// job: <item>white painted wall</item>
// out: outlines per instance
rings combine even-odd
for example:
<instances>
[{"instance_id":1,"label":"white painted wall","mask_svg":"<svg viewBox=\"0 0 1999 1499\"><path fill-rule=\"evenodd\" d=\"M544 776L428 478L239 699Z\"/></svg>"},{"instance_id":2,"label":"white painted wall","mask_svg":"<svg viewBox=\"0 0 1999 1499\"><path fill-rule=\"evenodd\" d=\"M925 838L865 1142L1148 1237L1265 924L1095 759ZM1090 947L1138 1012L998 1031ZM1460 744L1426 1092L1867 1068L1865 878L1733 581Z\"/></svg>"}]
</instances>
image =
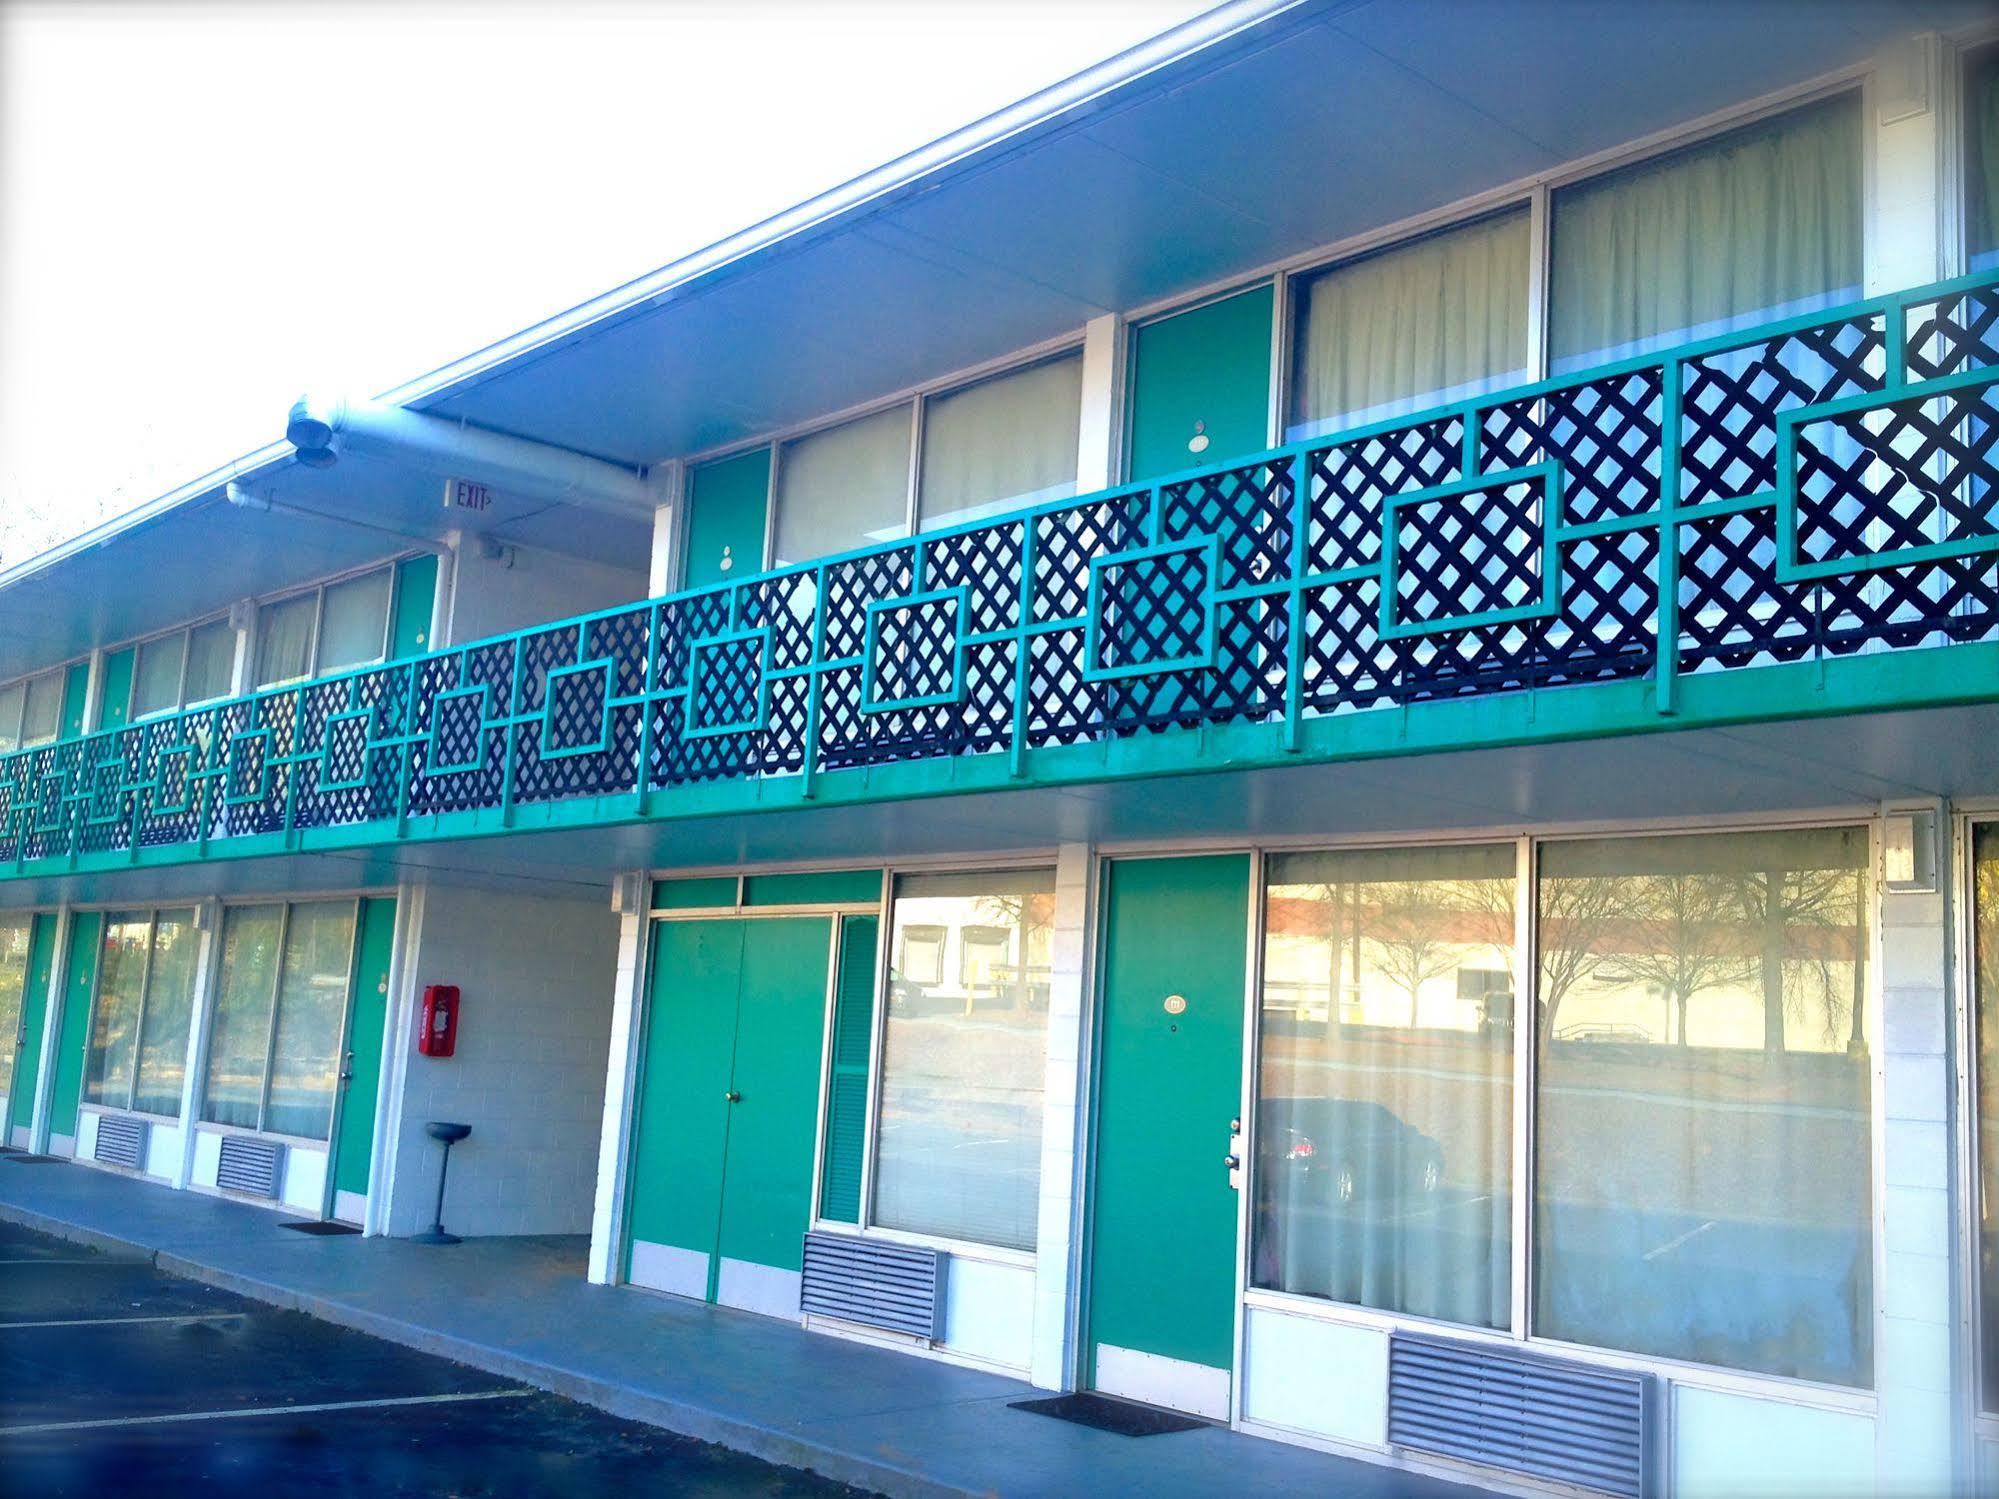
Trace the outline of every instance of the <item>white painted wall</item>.
<instances>
[{"instance_id":1,"label":"white painted wall","mask_svg":"<svg viewBox=\"0 0 1999 1499\"><path fill-rule=\"evenodd\" d=\"M1865 1415L1682 1385L1672 1392L1674 1499L1783 1499L1803 1493L1830 1499L1873 1493L1874 1422Z\"/></svg>"},{"instance_id":2,"label":"white painted wall","mask_svg":"<svg viewBox=\"0 0 1999 1499\"><path fill-rule=\"evenodd\" d=\"M1379 1328L1340 1324L1326 1319L1256 1307L1245 1311L1242 1406L1242 1418L1317 1438L1382 1448L1387 1440L1388 1334Z\"/></svg>"},{"instance_id":3,"label":"white painted wall","mask_svg":"<svg viewBox=\"0 0 1999 1499\"><path fill-rule=\"evenodd\" d=\"M1081 1269L1078 1155L1082 1149L1086 1099L1087 1017L1091 1008L1092 849L1086 844L1070 843L1058 849L1049 1000L1036 1247L1031 1316L1030 1380L1043 1389L1067 1388L1076 1344L1074 1288L1080 1285Z\"/></svg>"},{"instance_id":4,"label":"white painted wall","mask_svg":"<svg viewBox=\"0 0 1999 1499\"><path fill-rule=\"evenodd\" d=\"M448 642L459 644L647 598L649 551L638 548L630 566L615 567L540 550L511 548L498 558L481 557L475 544L468 541L458 554L455 567Z\"/></svg>"},{"instance_id":5,"label":"white painted wall","mask_svg":"<svg viewBox=\"0 0 1999 1499\"><path fill-rule=\"evenodd\" d=\"M473 1135L453 1148L445 1226L462 1235L584 1234L591 1228L617 953L618 921L604 900L560 899L433 886L425 889L389 1048L402 1053L398 1104L385 1122L398 1156L390 1180L385 1232L402 1237L429 1226L440 1147L423 1133L426 1120L470 1123ZM417 996L430 983L456 983L463 993L456 1056L424 1058L413 1051Z\"/></svg>"}]
</instances>

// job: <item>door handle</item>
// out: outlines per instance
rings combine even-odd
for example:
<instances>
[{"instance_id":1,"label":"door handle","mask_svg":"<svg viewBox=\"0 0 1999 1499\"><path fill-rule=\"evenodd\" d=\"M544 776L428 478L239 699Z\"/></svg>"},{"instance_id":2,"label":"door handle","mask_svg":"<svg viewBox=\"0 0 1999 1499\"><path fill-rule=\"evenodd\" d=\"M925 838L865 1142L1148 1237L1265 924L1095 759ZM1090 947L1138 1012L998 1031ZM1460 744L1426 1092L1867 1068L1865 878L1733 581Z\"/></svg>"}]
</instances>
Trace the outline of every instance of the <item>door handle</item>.
<instances>
[{"instance_id":1,"label":"door handle","mask_svg":"<svg viewBox=\"0 0 1999 1499\"><path fill-rule=\"evenodd\" d=\"M352 1083L354 1054L353 1050L348 1050L344 1055L341 1069L338 1075L338 1080L343 1087Z\"/></svg>"},{"instance_id":2,"label":"door handle","mask_svg":"<svg viewBox=\"0 0 1999 1499\"><path fill-rule=\"evenodd\" d=\"M734 1090L725 1091L725 1101L733 1104L741 1101L741 1092Z\"/></svg>"}]
</instances>

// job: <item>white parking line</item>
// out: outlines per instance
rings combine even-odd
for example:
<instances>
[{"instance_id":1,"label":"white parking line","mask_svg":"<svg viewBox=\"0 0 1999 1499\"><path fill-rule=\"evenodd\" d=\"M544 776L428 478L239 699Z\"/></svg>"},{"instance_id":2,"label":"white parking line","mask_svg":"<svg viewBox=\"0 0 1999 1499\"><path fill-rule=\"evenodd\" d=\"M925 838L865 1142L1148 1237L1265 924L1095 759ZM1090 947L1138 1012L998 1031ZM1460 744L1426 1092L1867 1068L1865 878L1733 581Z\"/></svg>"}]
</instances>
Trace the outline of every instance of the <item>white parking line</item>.
<instances>
[{"instance_id":1,"label":"white parking line","mask_svg":"<svg viewBox=\"0 0 1999 1499\"><path fill-rule=\"evenodd\" d=\"M147 1261L136 1259L108 1259L101 1257L83 1258L42 1258L0 1259L0 1266L85 1265L98 1265L109 1267L129 1268L146 1265Z\"/></svg>"},{"instance_id":2,"label":"white parking line","mask_svg":"<svg viewBox=\"0 0 1999 1499\"><path fill-rule=\"evenodd\" d=\"M147 1315L126 1317L90 1318L0 1323L0 1331L30 1329L149 1323L189 1323L241 1318L247 1316L247 1312L213 1312L204 1314Z\"/></svg>"},{"instance_id":3,"label":"white parking line","mask_svg":"<svg viewBox=\"0 0 1999 1499\"><path fill-rule=\"evenodd\" d=\"M529 1388L511 1388L502 1390L239 1409L0 1427L0 1437L108 1428L289 1415L519 1398L537 1393Z\"/></svg>"}]
</instances>

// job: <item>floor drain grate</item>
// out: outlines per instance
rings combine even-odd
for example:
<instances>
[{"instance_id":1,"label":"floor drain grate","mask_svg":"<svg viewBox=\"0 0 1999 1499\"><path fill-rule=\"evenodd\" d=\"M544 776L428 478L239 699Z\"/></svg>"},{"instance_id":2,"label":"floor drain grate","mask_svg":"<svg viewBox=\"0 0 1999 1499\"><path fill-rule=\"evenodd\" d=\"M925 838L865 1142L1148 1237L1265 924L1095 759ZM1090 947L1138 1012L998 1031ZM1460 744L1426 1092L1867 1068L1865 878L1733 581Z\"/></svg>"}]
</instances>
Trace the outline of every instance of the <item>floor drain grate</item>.
<instances>
[{"instance_id":1,"label":"floor drain grate","mask_svg":"<svg viewBox=\"0 0 1999 1499\"><path fill-rule=\"evenodd\" d=\"M1177 1412L1088 1392L1011 1403L1013 1408L1131 1437L1141 1437L1199 1429L1213 1423Z\"/></svg>"},{"instance_id":2,"label":"floor drain grate","mask_svg":"<svg viewBox=\"0 0 1999 1499\"><path fill-rule=\"evenodd\" d=\"M348 1224L332 1221L296 1221L283 1223L279 1226L305 1234L317 1236L352 1235L361 1233L362 1229Z\"/></svg>"}]
</instances>

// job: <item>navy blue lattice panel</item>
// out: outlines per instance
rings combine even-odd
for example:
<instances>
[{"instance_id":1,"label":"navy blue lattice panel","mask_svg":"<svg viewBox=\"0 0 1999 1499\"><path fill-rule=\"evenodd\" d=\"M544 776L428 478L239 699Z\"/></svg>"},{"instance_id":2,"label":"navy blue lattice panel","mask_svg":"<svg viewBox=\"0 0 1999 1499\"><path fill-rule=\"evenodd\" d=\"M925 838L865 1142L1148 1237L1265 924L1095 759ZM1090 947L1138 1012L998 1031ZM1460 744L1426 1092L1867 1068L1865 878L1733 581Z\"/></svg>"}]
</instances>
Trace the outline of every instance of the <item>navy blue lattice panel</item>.
<instances>
[{"instance_id":1,"label":"navy blue lattice panel","mask_svg":"<svg viewBox=\"0 0 1999 1499\"><path fill-rule=\"evenodd\" d=\"M1113 679L1205 668L1214 665L1216 648L1215 576L1218 565L1218 539L1210 537L1168 542L1092 559L1088 588L1086 675L1093 679Z\"/></svg>"},{"instance_id":2,"label":"navy blue lattice panel","mask_svg":"<svg viewBox=\"0 0 1999 1499\"><path fill-rule=\"evenodd\" d=\"M1211 666L1153 674L1122 676L1105 681L1102 702L1105 727L1115 735L1208 723L1264 718L1283 709L1289 619L1288 604L1283 598L1258 597L1220 601L1215 607L1214 656Z\"/></svg>"},{"instance_id":3,"label":"navy blue lattice panel","mask_svg":"<svg viewBox=\"0 0 1999 1499\"><path fill-rule=\"evenodd\" d=\"M1820 644L1827 655L1843 655L1871 649L1897 649L1985 638L1993 628L1995 599L1999 599L1999 558L1961 558L1826 577L1810 587Z\"/></svg>"},{"instance_id":4,"label":"navy blue lattice panel","mask_svg":"<svg viewBox=\"0 0 1999 1499\"><path fill-rule=\"evenodd\" d=\"M1560 545L1562 592L1560 612L1537 627L1534 638L1537 680L1543 685L1644 675L1656 667L1659 534L1653 527L1570 540Z\"/></svg>"},{"instance_id":5,"label":"navy blue lattice panel","mask_svg":"<svg viewBox=\"0 0 1999 1499\"><path fill-rule=\"evenodd\" d=\"M114 852L127 847L136 788L142 781L143 732L135 728L127 728L86 741L81 768L82 815L76 829L78 850L85 853Z\"/></svg>"},{"instance_id":6,"label":"navy blue lattice panel","mask_svg":"<svg viewBox=\"0 0 1999 1499\"><path fill-rule=\"evenodd\" d=\"M1088 611L1093 560L1109 554L1131 551L1143 541L1149 495L1141 492L1087 502L1036 517L1032 605L1034 623L1078 619Z\"/></svg>"},{"instance_id":7,"label":"navy blue lattice panel","mask_svg":"<svg viewBox=\"0 0 1999 1499\"><path fill-rule=\"evenodd\" d=\"M75 803L80 794L82 773L81 742L69 741L36 749L31 755L30 797L26 857L33 858L65 855L70 851Z\"/></svg>"},{"instance_id":8,"label":"navy blue lattice panel","mask_svg":"<svg viewBox=\"0 0 1999 1499\"><path fill-rule=\"evenodd\" d=\"M1531 687L1538 684L1539 661L1536 647L1544 621L1506 621L1469 630L1421 636L1405 636L1387 642L1394 655L1395 701L1406 703Z\"/></svg>"},{"instance_id":9,"label":"navy blue lattice panel","mask_svg":"<svg viewBox=\"0 0 1999 1499\"><path fill-rule=\"evenodd\" d=\"M1161 487L1162 538L1171 541L1215 535L1219 541L1216 587L1229 588L1290 577L1292 565L1294 511L1292 466L1289 459L1245 465Z\"/></svg>"},{"instance_id":10,"label":"navy blue lattice panel","mask_svg":"<svg viewBox=\"0 0 1999 1499\"><path fill-rule=\"evenodd\" d=\"M690 643L688 697L680 737L691 738L757 733L764 727L768 705L769 673L769 633L760 629L728 632Z\"/></svg>"},{"instance_id":11,"label":"navy blue lattice panel","mask_svg":"<svg viewBox=\"0 0 1999 1499\"><path fill-rule=\"evenodd\" d=\"M643 719L638 705L620 700L638 692L643 681L650 610L635 609L591 621L582 627L568 625L530 637L523 643L522 711L533 716L516 730L514 798L524 802L635 791L638 742Z\"/></svg>"},{"instance_id":12,"label":"navy blue lattice panel","mask_svg":"<svg viewBox=\"0 0 1999 1499\"><path fill-rule=\"evenodd\" d=\"M1685 361L1682 374L1682 499L1688 506L1760 495L1770 492L1777 482L1777 422L1782 413L1881 388L1884 366L1882 319L1872 316L1831 322Z\"/></svg>"},{"instance_id":13,"label":"navy blue lattice panel","mask_svg":"<svg viewBox=\"0 0 1999 1499\"><path fill-rule=\"evenodd\" d=\"M1025 737L1031 746L1084 743L1099 737L1104 720L1105 684L1087 678L1084 672L1085 632L1081 625L1049 631L1030 637L1029 647Z\"/></svg>"},{"instance_id":14,"label":"navy blue lattice panel","mask_svg":"<svg viewBox=\"0 0 1999 1499\"><path fill-rule=\"evenodd\" d=\"M504 797L507 742L505 723L513 702L513 642L499 641L423 661L416 732L420 737L417 766L412 776L409 804L412 813L432 813L501 807Z\"/></svg>"},{"instance_id":15,"label":"navy blue lattice panel","mask_svg":"<svg viewBox=\"0 0 1999 1499\"><path fill-rule=\"evenodd\" d=\"M1999 383L1982 383L1856 409L1850 400L1819 411L1807 408L1785 423L1779 450L1788 464L1790 484L1780 498L1780 575L1786 579L1830 577L1855 569L1875 569L1918 560L1908 554L1969 553L1999 549Z\"/></svg>"},{"instance_id":16,"label":"navy blue lattice panel","mask_svg":"<svg viewBox=\"0 0 1999 1499\"><path fill-rule=\"evenodd\" d=\"M147 847L194 841L202 835L201 804L207 772L221 763L224 741L216 734L214 725L218 710L209 709L177 719L164 719L145 724L145 763L148 787L145 812L140 825L140 842Z\"/></svg>"},{"instance_id":17,"label":"navy blue lattice panel","mask_svg":"<svg viewBox=\"0 0 1999 1499\"><path fill-rule=\"evenodd\" d=\"M965 649L961 696L946 703L860 712L860 671L848 667L828 671L822 678L819 763L828 768L991 751L1008 747L1011 737L1016 642L1004 639L973 644Z\"/></svg>"},{"instance_id":18,"label":"navy blue lattice panel","mask_svg":"<svg viewBox=\"0 0 1999 1499\"><path fill-rule=\"evenodd\" d=\"M245 717L228 737L221 803L225 833L232 836L280 831L286 824L286 805L294 770L287 762L297 747L302 698L307 688L279 691L250 701Z\"/></svg>"},{"instance_id":19,"label":"navy blue lattice panel","mask_svg":"<svg viewBox=\"0 0 1999 1499\"><path fill-rule=\"evenodd\" d=\"M681 597L662 604L658 615L656 648L657 672L653 690L672 690L686 687L688 652L691 641L724 633L730 626L730 587L721 587L704 593Z\"/></svg>"},{"instance_id":20,"label":"navy blue lattice panel","mask_svg":"<svg viewBox=\"0 0 1999 1499\"><path fill-rule=\"evenodd\" d=\"M1683 671L1698 671L1800 659L1812 652L1816 631L1809 586L1781 584L1776 577L1775 507L1765 506L1738 513L1705 517L1680 526L1679 651Z\"/></svg>"},{"instance_id":21,"label":"navy blue lattice panel","mask_svg":"<svg viewBox=\"0 0 1999 1499\"><path fill-rule=\"evenodd\" d=\"M770 775L795 773L802 769L810 727L811 677L801 674L773 680L770 687L767 719L763 730L754 737L751 748L754 773Z\"/></svg>"},{"instance_id":22,"label":"navy blue lattice panel","mask_svg":"<svg viewBox=\"0 0 1999 1499\"><path fill-rule=\"evenodd\" d=\"M1014 628L1018 622L1023 539L1028 521L1010 520L926 539L925 584L927 590L963 589L968 599L964 626L967 633L985 634Z\"/></svg>"},{"instance_id":23,"label":"navy blue lattice panel","mask_svg":"<svg viewBox=\"0 0 1999 1499\"><path fill-rule=\"evenodd\" d=\"M834 563L824 568L825 579L823 659L831 660L858 658L864 654L868 605L885 599L905 597L914 591L914 546L870 554Z\"/></svg>"},{"instance_id":24,"label":"navy blue lattice panel","mask_svg":"<svg viewBox=\"0 0 1999 1499\"><path fill-rule=\"evenodd\" d=\"M1910 378L1929 379L1999 365L1999 286L1987 284L1911 305L1906 313L1905 360Z\"/></svg>"},{"instance_id":25,"label":"navy blue lattice panel","mask_svg":"<svg viewBox=\"0 0 1999 1499\"><path fill-rule=\"evenodd\" d=\"M1307 474L1310 490L1308 569L1316 574L1372 564L1379 558L1382 540L1382 508L1388 497L1441 485L1460 477L1463 446L1463 419L1450 416L1313 450L1307 456Z\"/></svg>"},{"instance_id":26,"label":"navy blue lattice panel","mask_svg":"<svg viewBox=\"0 0 1999 1499\"><path fill-rule=\"evenodd\" d=\"M1565 518L1575 524L1654 512L1660 494L1662 401L1660 368L1648 366L1488 407L1480 414L1480 467L1485 474L1549 463L1559 467Z\"/></svg>"},{"instance_id":27,"label":"navy blue lattice panel","mask_svg":"<svg viewBox=\"0 0 1999 1499\"><path fill-rule=\"evenodd\" d=\"M815 616L819 600L819 584L812 570L763 577L743 584L739 591L739 620L741 627L768 629L770 636L770 662L774 670L807 665L812 661Z\"/></svg>"},{"instance_id":28,"label":"navy blue lattice panel","mask_svg":"<svg viewBox=\"0 0 1999 1499\"><path fill-rule=\"evenodd\" d=\"M1554 613L1559 597L1559 579L1549 554L1548 538L1563 516L1559 470L1544 463L1532 469L1507 471L1390 499L1385 520L1389 590L1384 599L1383 635L1391 636L1470 628Z\"/></svg>"},{"instance_id":29,"label":"navy blue lattice panel","mask_svg":"<svg viewBox=\"0 0 1999 1499\"><path fill-rule=\"evenodd\" d=\"M862 713L870 713L938 707L956 702L962 693L964 678L964 620L969 612L967 595L959 588L870 603L864 628Z\"/></svg>"}]
</instances>

